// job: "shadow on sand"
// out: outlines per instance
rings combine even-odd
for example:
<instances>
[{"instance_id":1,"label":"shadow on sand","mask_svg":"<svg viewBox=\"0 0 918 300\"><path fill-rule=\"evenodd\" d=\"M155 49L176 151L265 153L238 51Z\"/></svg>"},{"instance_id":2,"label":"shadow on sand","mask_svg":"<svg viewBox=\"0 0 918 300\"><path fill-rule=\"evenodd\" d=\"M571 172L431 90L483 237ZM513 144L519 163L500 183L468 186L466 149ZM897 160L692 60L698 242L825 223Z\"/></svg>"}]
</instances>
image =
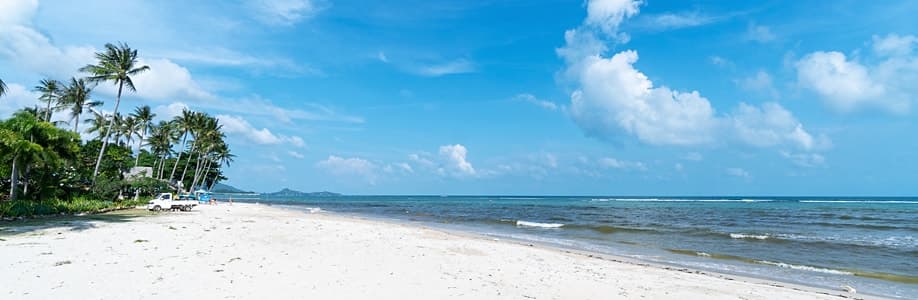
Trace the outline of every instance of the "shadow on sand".
<instances>
[{"instance_id":1,"label":"shadow on sand","mask_svg":"<svg viewBox=\"0 0 918 300\"><path fill-rule=\"evenodd\" d=\"M139 218L147 217L155 215L154 213L143 209L127 209L97 214L78 216L55 216L32 219L11 221L0 221L0 238L11 237L11 236L28 234L34 232L52 228L71 231L81 231L95 228L97 223L120 223L129 222Z\"/></svg>"}]
</instances>

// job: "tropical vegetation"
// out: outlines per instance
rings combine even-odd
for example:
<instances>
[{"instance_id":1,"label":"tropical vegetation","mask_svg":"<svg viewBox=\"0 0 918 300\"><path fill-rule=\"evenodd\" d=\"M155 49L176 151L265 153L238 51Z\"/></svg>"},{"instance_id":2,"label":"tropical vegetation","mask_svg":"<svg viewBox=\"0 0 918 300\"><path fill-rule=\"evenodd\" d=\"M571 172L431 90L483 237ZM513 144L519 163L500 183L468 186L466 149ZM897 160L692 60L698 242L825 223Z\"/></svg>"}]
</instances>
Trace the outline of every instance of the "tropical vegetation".
<instances>
[{"instance_id":1,"label":"tropical vegetation","mask_svg":"<svg viewBox=\"0 0 918 300\"><path fill-rule=\"evenodd\" d=\"M223 171L234 159L218 119L206 113L187 109L172 119L157 115L149 105L141 105L126 114L119 112L123 91L136 92L135 77L151 69L141 64L137 51L122 43L105 45L104 51L95 54L97 62L78 69L86 77L74 77L64 82L51 78L42 79L33 89L37 96L36 106L22 108L6 119L0 119L0 218L103 210L136 205L141 197L165 191L188 192L198 189L209 189L226 178ZM101 84L111 84L117 87L113 112L100 110L103 103L92 91ZM0 79L0 102L8 91L8 86Z\"/></svg>"}]
</instances>

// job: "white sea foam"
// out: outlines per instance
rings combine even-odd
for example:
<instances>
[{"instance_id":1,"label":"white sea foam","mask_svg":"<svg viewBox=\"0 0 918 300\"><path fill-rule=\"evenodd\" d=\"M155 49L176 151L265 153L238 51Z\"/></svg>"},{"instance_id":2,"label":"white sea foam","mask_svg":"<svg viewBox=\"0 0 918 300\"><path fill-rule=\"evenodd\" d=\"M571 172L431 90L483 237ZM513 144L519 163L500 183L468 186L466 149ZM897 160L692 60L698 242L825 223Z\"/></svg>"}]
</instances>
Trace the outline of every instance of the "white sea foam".
<instances>
[{"instance_id":1,"label":"white sea foam","mask_svg":"<svg viewBox=\"0 0 918 300\"><path fill-rule=\"evenodd\" d=\"M703 252L696 252L696 256L697 255L701 257L711 257L711 255L707 253Z\"/></svg>"},{"instance_id":2,"label":"white sea foam","mask_svg":"<svg viewBox=\"0 0 918 300\"><path fill-rule=\"evenodd\" d=\"M564 226L564 224L556 223L545 223L531 222L519 220L515 223L519 227L528 227L549 228L560 228L560 227Z\"/></svg>"},{"instance_id":3,"label":"white sea foam","mask_svg":"<svg viewBox=\"0 0 918 300\"><path fill-rule=\"evenodd\" d=\"M734 239L753 239L764 240L769 238L769 236L767 235L762 235L746 234L734 233L730 233L729 236Z\"/></svg>"},{"instance_id":4,"label":"white sea foam","mask_svg":"<svg viewBox=\"0 0 918 300\"><path fill-rule=\"evenodd\" d=\"M757 263L775 266L783 268L821 273L839 275L853 275L853 273L845 271L823 268L801 265L796 265L778 262L773 262L769 261L759 260Z\"/></svg>"},{"instance_id":5,"label":"white sea foam","mask_svg":"<svg viewBox=\"0 0 918 300\"><path fill-rule=\"evenodd\" d=\"M324 211L320 208L316 207L306 207L308 208L304 208L310 213L318 213Z\"/></svg>"}]
</instances>

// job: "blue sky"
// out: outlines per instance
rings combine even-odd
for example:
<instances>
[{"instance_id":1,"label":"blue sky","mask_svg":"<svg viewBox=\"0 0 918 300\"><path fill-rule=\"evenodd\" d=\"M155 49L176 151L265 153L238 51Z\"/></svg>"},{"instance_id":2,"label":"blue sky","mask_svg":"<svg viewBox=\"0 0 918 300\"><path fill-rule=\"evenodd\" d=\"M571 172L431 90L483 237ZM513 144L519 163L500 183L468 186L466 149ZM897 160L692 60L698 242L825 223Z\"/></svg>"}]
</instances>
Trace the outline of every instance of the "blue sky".
<instances>
[{"instance_id":1,"label":"blue sky","mask_svg":"<svg viewBox=\"0 0 918 300\"><path fill-rule=\"evenodd\" d=\"M65 1L12 0L0 2L0 76L10 87L10 93L0 100L0 115L36 102L29 88L45 77L68 79L107 42L123 41L138 49L152 71L137 78L138 93L127 96L122 107L149 104L163 119L188 106L220 117L238 159L227 171L230 184L249 190L270 191L286 187L302 190L329 190L352 194L549 194L572 195L914 195L918 162L916 107L918 73L917 2L911 1L509 1L369 1L270 0L187 3L183 1ZM101 85L93 96L113 108L113 88Z\"/></svg>"}]
</instances>

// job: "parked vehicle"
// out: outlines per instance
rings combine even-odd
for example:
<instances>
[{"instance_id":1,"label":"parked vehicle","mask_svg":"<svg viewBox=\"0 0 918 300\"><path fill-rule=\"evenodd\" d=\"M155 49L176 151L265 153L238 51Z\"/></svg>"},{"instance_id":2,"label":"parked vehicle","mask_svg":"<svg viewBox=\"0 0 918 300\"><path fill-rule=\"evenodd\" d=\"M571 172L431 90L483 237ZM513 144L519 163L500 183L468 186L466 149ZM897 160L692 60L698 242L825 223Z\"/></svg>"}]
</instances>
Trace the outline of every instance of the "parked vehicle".
<instances>
[{"instance_id":1,"label":"parked vehicle","mask_svg":"<svg viewBox=\"0 0 918 300\"><path fill-rule=\"evenodd\" d=\"M189 211L198 204L192 195L181 195L175 198L172 193L161 193L155 198L149 201L146 208L151 211L174 210Z\"/></svg>"}]
</instances>

